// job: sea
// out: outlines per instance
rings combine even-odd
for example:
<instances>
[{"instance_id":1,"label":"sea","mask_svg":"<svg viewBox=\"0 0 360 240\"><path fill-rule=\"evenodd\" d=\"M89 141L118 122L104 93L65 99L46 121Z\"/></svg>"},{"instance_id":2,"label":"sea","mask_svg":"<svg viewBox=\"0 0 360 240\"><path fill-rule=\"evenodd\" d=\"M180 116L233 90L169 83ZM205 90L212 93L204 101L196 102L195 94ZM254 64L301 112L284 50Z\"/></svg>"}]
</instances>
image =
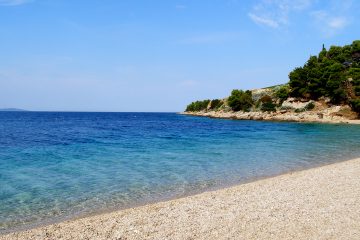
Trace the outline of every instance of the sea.
<instances>
[{"instance_id":1,"label":"sea","mask_svg":"<svg viewBox=\"0 0 360 240\"><path fill-rule=\"evenodd\" d=\"M38 112L0 112L0 233L19 230L72 218L132 207L154 202L181 197L243 183L263 178L324 165L360 157L360 125L274 122L215 119L182 115L173 113Z\"/></svg>"}]
</instances>

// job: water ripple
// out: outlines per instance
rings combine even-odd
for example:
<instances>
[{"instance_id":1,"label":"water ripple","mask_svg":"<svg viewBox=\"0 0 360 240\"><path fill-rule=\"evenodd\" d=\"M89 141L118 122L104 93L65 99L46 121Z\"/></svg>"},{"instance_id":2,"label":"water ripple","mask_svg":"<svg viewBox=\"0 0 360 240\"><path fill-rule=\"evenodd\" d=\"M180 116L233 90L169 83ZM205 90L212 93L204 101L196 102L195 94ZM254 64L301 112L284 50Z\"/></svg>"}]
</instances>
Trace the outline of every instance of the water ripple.
<instances>
[{"instance_id":1,"label":"water ripple","mask_svg":"<svg viewBox=\"0 0 360 240\"><path fill-rule=\"evenodd\" d=\"M0 117L0 231L6 231L19 227L78 214L88 214L103 210L121 208L162 199L172 198L240 182L353 158L360 156L360 126L344 125L286 123L210 119L179 115L172 113L68 113L38 112L10 113L1 112Z\"/></svg>"}]
</instances>

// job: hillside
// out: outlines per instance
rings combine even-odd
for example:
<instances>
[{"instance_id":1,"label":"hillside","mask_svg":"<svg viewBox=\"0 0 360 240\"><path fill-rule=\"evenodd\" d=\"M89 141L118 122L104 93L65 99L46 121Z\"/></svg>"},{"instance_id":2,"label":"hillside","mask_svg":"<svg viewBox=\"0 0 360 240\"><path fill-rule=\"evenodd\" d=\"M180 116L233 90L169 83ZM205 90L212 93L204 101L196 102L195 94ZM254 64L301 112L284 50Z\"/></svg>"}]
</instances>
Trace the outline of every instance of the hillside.
<instances>
[{"instance_id":1,"label":"hillside","mask_svg":"<svg viewBox=\"0 0 360 240\"><path fill-rule=\"evenodd\" d=\"M324 46L318 56L311 56L307 62L301 67L295 68L289 75L289 81L287 84L279 85L261 89L249 90L245 91L241 90L233 90L230 96L223 99L217 99L191 102L184 112L195 115L209 115L208 113L212 112L211 116L235 114L241 119L260 119L300 121L299 117L306 120L313 121L351 120L359 118L360 108L360 40L356 40L351 45L339 46L331 46L328 51Z\"/></svg>"}]
</instances>

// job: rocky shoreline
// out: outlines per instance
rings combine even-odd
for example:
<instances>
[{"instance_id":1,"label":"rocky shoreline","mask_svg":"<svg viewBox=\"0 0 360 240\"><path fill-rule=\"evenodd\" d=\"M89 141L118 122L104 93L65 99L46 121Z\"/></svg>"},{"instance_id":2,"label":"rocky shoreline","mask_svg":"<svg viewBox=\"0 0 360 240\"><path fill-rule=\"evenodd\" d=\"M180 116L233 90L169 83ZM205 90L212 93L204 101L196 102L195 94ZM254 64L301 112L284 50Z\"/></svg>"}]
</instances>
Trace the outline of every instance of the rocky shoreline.
<instances>
[{"instance_id":1,"label":"rocky shoreline","mask_svg":"<svg viewBox=\"0 0 360 240\"><path fill-rule=\"evenodd\" d=\"M227 98L220 100L223 102L222 106L216 109L211 109L211 101L206 109L199 111L185 111L180 114L188 115L215 118L246 120L277 121L296 122L307 122L330 123L360 124L360 115L353 111L349 105L332 105L329 98L322 98L317 101L292 98L289 98L282 102L277 102L277 107L272 111L262 111L261 108L252 107L249 111L234 111L229 107ZM254 102L258 102L263 96L273 96L273 90L265 89L256 89L251 91Z\"/></svg>"},{"instance_id":2,"label":"rocky shoreline","mask_svg":"<svg viewBox=\"0 0 360 240\"><path fill-rule=\"evenodd\" d=\"M257 111L245 112L241 111L237 112L231 111L210 111L188 112L183 112L180 114L204 117L230 119L245 120L279 121L294 122L307 122L330 123L337 123L356 124L360 124L360 119L350 119L343 115L342 116L342 112L344 107L340 106L333 106L325 110L319 111L313 110L315 111L298 112L288 111L282 110L274 112L265 112Z\"/></svg>"}]
</instances>

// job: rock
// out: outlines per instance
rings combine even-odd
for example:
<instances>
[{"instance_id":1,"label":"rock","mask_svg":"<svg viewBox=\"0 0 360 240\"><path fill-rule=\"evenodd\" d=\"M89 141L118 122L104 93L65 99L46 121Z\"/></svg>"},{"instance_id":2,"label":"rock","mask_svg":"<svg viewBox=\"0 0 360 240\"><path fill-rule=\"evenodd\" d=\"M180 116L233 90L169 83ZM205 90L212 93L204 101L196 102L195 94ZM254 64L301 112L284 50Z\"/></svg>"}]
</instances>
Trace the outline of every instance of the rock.
<instances>
[{"instance_id":1,"label":"rock","mask_svg":"<svg viewBox=\"0 0 360 240\"><path fill-rule=\"evenodd\" d=\"M300 106L304 106L314 101L301 102L291 98L284 102L287 109L282 109L276 112L263 112L257 111L245 112L241 111L237 112L220 110L218 111L187 112L183 114L208 117L221 118L225 118L247 120L266 120L287 121L310 122L330 122L337 123L342 122L346 123L353 119L357 118L358 115L352 111L350 107L346 105L342 106L331 105L330 108L323 104L324 98L320 101L314 102L316 107L310 111L295 112L291 109L296 108Z\"/></svg>"},{"instance_id":2,"label":"rock","mask_svg":"<svg viewBox=\"0 0 360 240\"><path fill-rule=\"evenodd\" d=\"M312 102L313 101L308 101L304 102L296 100L294 98L290 98L286 100L282 103L281 108L286 109L292 108L293 109L302 109L306 107L310 102Z\"/></svg>"}]
</instances>

